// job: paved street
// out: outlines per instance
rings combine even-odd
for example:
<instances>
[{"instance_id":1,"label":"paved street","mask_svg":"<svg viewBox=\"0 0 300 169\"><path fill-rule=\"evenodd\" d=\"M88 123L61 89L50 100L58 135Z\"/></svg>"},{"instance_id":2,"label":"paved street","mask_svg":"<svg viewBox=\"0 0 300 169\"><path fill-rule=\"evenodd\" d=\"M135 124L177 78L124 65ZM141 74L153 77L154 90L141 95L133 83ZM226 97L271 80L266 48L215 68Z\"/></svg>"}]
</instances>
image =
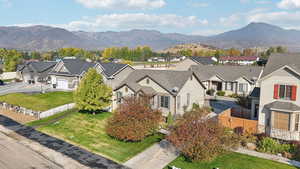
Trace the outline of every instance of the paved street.
<instances>
[{"instance_id":1,"label":"paved street","mask_svg":"<svg viewBox=\"0 0 300 169\"><path fill-rule=\"evenodd\" d=\"M11 138L1 133L0 134L0 168L3 169L35 169L33 168L40 169L63 169L60 166L52 162L45 158L41 155L35 152Z\"/></svg>"}]
</instances>

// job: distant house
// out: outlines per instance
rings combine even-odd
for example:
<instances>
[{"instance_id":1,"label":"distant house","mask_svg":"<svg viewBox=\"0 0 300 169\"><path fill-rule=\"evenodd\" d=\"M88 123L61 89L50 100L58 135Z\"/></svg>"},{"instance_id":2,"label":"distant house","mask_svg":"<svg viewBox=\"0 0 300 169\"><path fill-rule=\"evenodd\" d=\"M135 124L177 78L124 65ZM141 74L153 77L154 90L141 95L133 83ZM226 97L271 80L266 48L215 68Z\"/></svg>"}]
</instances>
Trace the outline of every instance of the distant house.
<instances>
[{"instance_id":1,"label":"distant house","mask_svg":"<svg viewBox=\"0 0 300 169\"><path fill-rule=\"evenodd\" d=\"M252 99L252 119L258 119L258 130L263 133L265 133L269 136L280 139L287 140L300 140L300 96L299 92L300 84L300 54L294 54L289 53L285 54L275 54L271 55L267 64L259 81L259 88L253 91L251 95Z\"/></svg>"},{"instance_id":2,"label":"distant house","mask_svg":"<svg viewBox=\"0 0 300 169\"><path fill-rule=\"evenodd\" d=\"M189 71L177 71L155 70L134 70L114 91L114 96L113 109L117 108L124 98L129 96L146 97L144 96L150 97L150 103L154 109L155 108L160 109L165 117L170 113L175 116L183 115L186 110L190 110L194 104L204 105L205 95L205 88L198 78L193 72Z\"/></svg>"},{"instance_id":3,"label":"distant house","mask_svg":"<svg viewBox=\"0 0 300 169\"><path fill-rule=\"evenodd\" d=\"M17 70L17 75L18 79L22 80L23 82L31 84L38 83L50 83L51 81L51 79L49 75L49 71L50 73L52 69L57 63L58 62L42 61L31 61L33 62L28 62L24 64L18 65Z\"/></svg>"},{"instance_id":4,"label":"distant house","mask_svg":"<svg viewBox=\"0 0 300 169\"><path fill-rule=\"evenodd\" d=\"M232 64L245 65L251 65L257 62L258 60L259 62L259 57L255 56L242 56L234 57L228 56L224 56L219 59L219 63L224 64L228 64L228 63Z\"/></svg>"},{"instance_id":5,"label":"distant house","mask_svg":"<svg viewBox=\"0 0 300 169\"><path fill-rule=\"evenodd\" d=\"M187 70L193 65L215 65L213 64L217 63L217 59L213 57L203 57L197 56L193 56L188 58L187 58L181 62L176 64L176 65L175 69L178 70L182 71Z\"/></svg>"},{"instance_id":6,"label":"distant house","mask_svg":"<svg viewBox=\"0 0 300 169\"><path fill-rule=\"evenodd\" d=\"M72 90L76 89L80 81L80 80L84 75L90 68L95 68L98 72L102 74L104 79L104 82L112 88L124 79L133 69L131 66L124 64L111 63L93 62L77 59L62 59L53 69L49 74L51 75L51 84L52 84L54 88L68 90Z\"/></svg>"},{"instance_id":7,"label":"distant house","mask_svg":"<svg viewBox=\"0 0 300 169\"><path fill-rule=\"evenodd\" d=\"M208 90L212 89L216 91L224 91L226 95L236 94L243 95L249 95L256 86L257 81L262 73L262 67L252 66L239 66L217 65L212 66L206 65L207 66L200 65L191 66L190 70L194 72Z\"/></svg>"},{"instance_id":8,"label":"distant house","mask_svg":"<svg viewBox=\"0 0 300 169\"><path fill-rule=\"evenodd\" d=\"M166 59L162 57L153 57L151 58L150 58L146 61L151 62L166 62Z\"/></svg>"}]
</instances>

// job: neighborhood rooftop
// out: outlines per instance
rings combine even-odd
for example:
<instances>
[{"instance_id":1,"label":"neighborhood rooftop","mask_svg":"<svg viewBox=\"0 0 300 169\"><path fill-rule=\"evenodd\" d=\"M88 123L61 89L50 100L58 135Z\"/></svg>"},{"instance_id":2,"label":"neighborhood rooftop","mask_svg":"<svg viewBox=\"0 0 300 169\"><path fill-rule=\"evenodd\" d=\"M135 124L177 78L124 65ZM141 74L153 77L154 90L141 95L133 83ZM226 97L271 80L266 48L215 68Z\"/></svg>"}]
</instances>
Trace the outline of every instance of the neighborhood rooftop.
<instances>
[{"instance_id":1,"label":"neighborhood rooftop","mask_svg":"<svg viewBox=\"0 0 300 169\"><path fill-rule=\"evenodd\" d=\"M65 64L64 65L68 72L64 73L67 75L80 75L84 72L87 72L89 68L95 67L96 63L88 62L84 60L78 59L64 59L61 61ZM57 74L57 73L61 74L63 72L58 72L52 71L51 74Z\"/></svg>"},{"instance_id":2,"label":"neighborhood rooftop","mask_svg":"<svg viewBox=\"0 0 300 169\"><path fill-rule=\"evenodd\" d=\"M216 62L210 57L206 57L192 56L190 59L199 64L206 65L212 65Z\"/></svg>"},{"instance_id":3,"label":"neighborhood rooftop","mask_svg":"<svg viewBox=\"0 0 300 169\"><path fill-rule=\"evenodd\" d=\"M117 89L122 87L125 85L129 86L128 87L136 92L140 90L146 90L151 92L153 90L151 89L146 89L139 85L138 82L146 77L148 77L154 81L159 85L165 89L170 93L171 93L175 95L174 91L173 91L176 87L178 91L183 87L186 82L193 74L193 72L189 71L178 71L158 70L136 70L130 74L117 88Z\"/></svg>"},{"instance_id":4,"label":"neighborhood rooftop","mask_svg":"<svg viewBox=\"0 0 300 169\"><path fill-rule=\"evenodd\" d=\"M127 66L129 65L125 64L122 64L110 62L110 63L99 62L99 63L104 70L103 69L105 76L110 77L116 73L117 73L121 70Z\"/></svg>"},{"instance_id":5,"label":"neighborhood rooftop","mask_svg":"<svg viewBox=\"0 0 300 169\"><path fill-rule=\"evenodd\" d=\"M192 71L196 74L201 81L207 80L215 76L217 76L223 80L226 81L234 81L242 77L246 78L249 81L256 81L259 77L259 76L262 71L263 67L253 66L238 66L218 65L214 66L204 65L205 66L199 65L194 65L189 69Z\"/></svg>"},{"instance_id":6,"label":"neighborhood rooftop","mask_svg":"<svg viewBox=\"0 0 300 169\"><path fill-rule=\"evenodd\" d=\"M297 72L300 73L300 53L286 53L284 54L275 54L271 55L262 75L262 78L281 68L285 66L288 66Z\"/></svg>"}]
</instances>

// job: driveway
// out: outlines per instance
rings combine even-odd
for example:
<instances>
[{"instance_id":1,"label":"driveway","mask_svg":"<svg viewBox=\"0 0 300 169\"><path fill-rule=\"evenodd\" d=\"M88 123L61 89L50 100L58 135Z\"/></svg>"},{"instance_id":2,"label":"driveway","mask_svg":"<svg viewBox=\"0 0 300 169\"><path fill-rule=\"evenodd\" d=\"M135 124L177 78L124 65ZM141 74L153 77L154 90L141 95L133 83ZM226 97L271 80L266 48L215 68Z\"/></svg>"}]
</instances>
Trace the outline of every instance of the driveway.
<instances>
[{"instance_id":1,"label":"driveway","mask_svg":"<svg viewBox=\"0 0 300 169\"><path fill-rule=\"evenodd\" d=\"M12 83L2 86L0 86L0 95L3 95L13 93L31 93L44 91L51 91L53 90L50 85L32 85L24 83Z\"/></svg>"},{"instance_id":2,"label":"driveway","mask_svg":"<svg viewBox=\"0 0 300 169\"><path fill-rule=\"evenodd\" d=\"M34 151L23 145L18 143L18 142L11 138L1 133L0 134L0 168L3 169L35 169L33 168L42 169L62 169L62 167L50 161Z\"/></svg>"},{"instance_id":3,"label":"driveway","mask_svg":"<svg viewBox=\"0 0 300 169\"><path fill-rule=\"evenodd\" d=\"M219 114L226 110L230 108L239 107L240 107L234 100L228 99L227 100L223 99L219 99L215 100L209 100L209 105L214 109L214 113Z\"/></svg>"}]
</instances>

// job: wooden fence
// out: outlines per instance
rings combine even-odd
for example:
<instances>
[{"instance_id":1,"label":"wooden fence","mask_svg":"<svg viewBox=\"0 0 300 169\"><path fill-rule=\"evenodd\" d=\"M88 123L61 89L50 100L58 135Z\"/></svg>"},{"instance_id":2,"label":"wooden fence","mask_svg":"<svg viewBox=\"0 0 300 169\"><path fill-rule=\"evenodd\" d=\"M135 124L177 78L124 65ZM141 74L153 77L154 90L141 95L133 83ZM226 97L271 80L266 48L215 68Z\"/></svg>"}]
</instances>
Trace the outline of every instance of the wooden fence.
<instances>
[{"instance_id":1,"label":"wooden fence","mask_svg":"<svg viewBox=\"0 0 300 169\"><path fill-rule=\"evenodd\" d=\"M232 113L232 109L228 109L218 115L218 121L224 126L233 129L241 129L246 132L253 133L257 133L258 131L258 121L256 120L251 120L244 118L237 117L233 117L231 113Z\"/></svg>"}]
</instances>

